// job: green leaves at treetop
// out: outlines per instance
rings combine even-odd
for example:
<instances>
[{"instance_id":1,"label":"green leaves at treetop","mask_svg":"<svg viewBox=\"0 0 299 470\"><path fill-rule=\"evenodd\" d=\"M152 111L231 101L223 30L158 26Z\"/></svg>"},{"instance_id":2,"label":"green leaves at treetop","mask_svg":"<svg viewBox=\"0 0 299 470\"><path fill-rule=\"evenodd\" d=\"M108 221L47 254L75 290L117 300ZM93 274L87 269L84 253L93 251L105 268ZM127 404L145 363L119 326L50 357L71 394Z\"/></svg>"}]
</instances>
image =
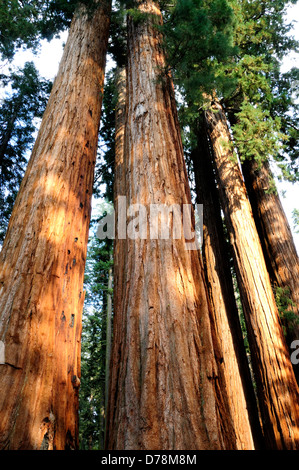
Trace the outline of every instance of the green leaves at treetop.
<instances>
[{"instance_id":1,"label":"green leaves at treetop","mask_svg":"<svg viewBox=\"0 0 299 470\"><path fill-rule=\"evenodd\" d=\"M16 50L23 46L31 48L37 48L41 39L50 39L69 26L75 10L78 6L84 4L90 9L96 8L96 0L21 0L0 0L0 54L2 58L11 60Z\"/></svg>"},{"instance_id":2,"label":"green leaves at treetop","mask_svg":"<svg viewBox=\"0 0 299 470\"><path fill-rule=\"evenodd\" d=\"M283 177L294 181L299 177L298 164L298 107L293 85L298 69L293 69L289 75L281 73L280 68L282 58L291 51L298 51L298 43L291 35L292 25L285 21L285 14L287 6L297 1L263 0L230 0L224 1L177 0L172 8L166 11L165 41L169 62L175 81L184 99L190 121L196 119L200 108L208 103L205 97L215 94L222 102L232 127L234 142L241 158L254 158L260 161L270 158L279 162Z\"/></svg>"},{"instance_id":3,"label":"green leaves at treetop","mask_svg":"<svg viewBox=\"0 0 299 470\"><path fill-rule=\"evenodd\" d=\"M164 37L169 61L169 65L172 70L175 83L180 86L180 91L188 96L188 101L192 101L199 105L202 101L202 92L211 92L215 87L219 87L225 76L220 77L218 67L220 62L234 53L233 41L234 23L235 18L232 8L227 0L177 0L172 8L165 12Z\"/></svg>"},{"instance_id":4,"label":"green leaves at treetop","mask_svg":"<svg viewBox=\"0 0 299 470\"><path fill-rule=\"evenodd\" d=\"M274 55L280 59L282 59L285 53L290 50L298 48L298 44L289 33L292 31L292 24L286 22L285 19L286 10L289 5L297 3L297 0L238 0L235 4L235 13L239 20L236 32L235 42L244 53L253 55L257 55L261 54L268 55L269 60L272 61Z\"/></svg>"},{"instance_id":5,"label":"green leaves at treetop","mask_svg":"<svg viewBox=\"0 0 299 470\"><path fill-rule=\"evenodd\" d=\"M55 1L26 0L21 2L17 0L0 0L0 51L2 58L12 59L15 51L23 45L33 48L37 48L40 38L49 38L60 30L66 25L67 21L65 14L60 7L64 9L73 2L59 0L59 2Z\"/></svg>"},{"instance_id":6,"label":"green leaves at treetop","mask_svg":"<svg viewBox=\"0 0 299 470\"><path fill-rule=\"evenodd\" d=\"M254 158L258 163L262 164L267 153L267 149L271 149L271 153L279 154L282 150L283 141L287 138L281 131L281 123L278 117L274 119L271 117L269 111L263 110L259 106L255 106L245 97L240 106L240 110L237 114L237 124L233 128L233 132L234 140L237 144L238 152L242 161L246 158Z\"/></svg>"},{"instance_id":7,"label":"green leaves at treetop","mask_svg":"<svg viewBox=\"0 0 299 470\"><path fill-rule=\"evenodd\" d=\"M108 294L113 295L108 283L109 272L113 263L111 255L113 247L112 240L99 240L96 236L91 234L88 245L84 284L86 293L83 316L81 367L80 406L79 410L80 430L80 446L81 450L94 449L103 449L105 405L105 377L106 355L107 298Z\"/></svg>"},{"instance_id":8,"label":"green leaves at treetop","mask_svg":"<svg viewBox=\"0 0 299 470\"><path fill-rule=\"evenodd\" d=\"M259 161L270 159L278 161L284 178L294 181L298 178L298 107L294 90L294 80L298 72L294 69L284 75L280 70L282 58L291 51L298 51L298 42L291 36L292 24L286 22L285 17L287 6L296 1L260 1L238 0L235 5L236 15L239 19L235 34L235 42L240 52L231 60L231 64L226 66L227 73L237 84L235 96L225 96L223 101L232 125L234 139L241 158L254 158Z\"/></svg>"}]
</instances>

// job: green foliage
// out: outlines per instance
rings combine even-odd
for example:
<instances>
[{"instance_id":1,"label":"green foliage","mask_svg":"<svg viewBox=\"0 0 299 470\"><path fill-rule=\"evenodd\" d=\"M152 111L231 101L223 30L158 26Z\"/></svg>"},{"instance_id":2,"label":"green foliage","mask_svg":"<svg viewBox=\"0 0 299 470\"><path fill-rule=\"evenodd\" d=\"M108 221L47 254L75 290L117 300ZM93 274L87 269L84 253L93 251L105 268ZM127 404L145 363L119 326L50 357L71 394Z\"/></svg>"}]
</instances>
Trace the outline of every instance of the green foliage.
<instances>
[{"instance_id":1,"label":"green foliage","mask_svg":"<svg viewBox=\"0 0 299 470\"><path fill-rule=\"evenodd\" d=\"M289 51L298 51L298 43L291 35L292 25L285 22L285 14L287 6L296 1L244 0L230 0L221 2L193 0L176 0L172 8L166 9L165 44L172 72L188 111L181 110L180 117L188 115L191 124L207 101L206 97L216 95L221 101L227 113L231 126L235 145L241 159L255 158L259 163L267 159L276 160L281 170L282 177L294 182L299 177L298 160L298 118L298 96L295 92L298 79L298 69L294 68L291 72L281 74L280 67L281 60Z\"/></svg>"},{"instance_id":2,"label":"green foliage","mask_svg":"<svg viewBox=\"0 0 299 470\"><path fill-rule=\"evenodd\" d=\"M298 317L292 310L292 306L296 305L295 304L290 297L290 291L288 287L283 288L275 286L274 290L276 303L279 313L280 317L282 321L284 334L286 335L287 330L292 330L294 327L294 323L299 323Z\"/></svg>"},{"instance_id":3,"label":"green foliage","mask_svg":"<svg viewBox=\"0 0 299 470\"><path fill-rule=\"evenodd\" d=\"M86 293L83 316L81 367L81 383L79 397L80 448L84 450L91 449L103 449L105 418L105 375L106 353L106 321L107 293L112 294L108 288L108 275L113 263L111 260L112 244L110 240L100 241L95 235L91 235L89 240L84 285Z\"/></svg>"},{"instance_id":4,"label":"green foliage","mask_svg":"<svg viewBox=\"0 0 299 470\"><path fill-rule=\"evenodd\" d=\"M227 82L225 76L219 73L219 64L224 58L233 54L234 50L233 44L234 18L233 11L227 0L176 0L172 8L169 8L165 15L166 19L163 27L165 46L167 52L169 65L172 71L175 83L179 85L181 94L186 97L187 101L198 107L203 103L202 93L210 93L217 87L224 87Z\"/></svg>"},{"instance_id":5,"label":"green foliage","mask_svg":"<svg viewBox=\"0 0 299 470\"><path fill-rule=\"evenodd\" d=\"M294 90L294 78L298 75L298 70L294 69L290 72L283 74L280 70L281 59L290 51L298 51L298 43L290 34L293 25L286 23L284 18L287 5L296 2L282 1L257 1L239 0L235 5L235 13L239 20L235 35L235 43L240 51L226 67L226 72L237 84L235 93L231 96L224 96L223 102L226 108L232 127L235 142L241 158L254 158L259 162L268 159L276 160L279 164L282 177L294 182L298 176L298 107Z\"/></svg>"},{"instance_id":6,"label":"green foliage","mask_svg":"<svg viewBox=\"0 0 299 470\"><path fill-rule=\"evenodd\" d=\"M0 0L0 52L3 58L11 59L17 49L24 45L33 48L37 47L41 37L49 39L54 34L66 26L67 22L65 15L67 9L71 2L59 0L55 1L25 0L26 1L10 0Z\"/></svg>"},{"instance_id":7,"label":"green foliage","mask_svg":"<svg viewBox=\"0 0 299 470\"><path fill-rule=\"evenodd\" d=\"M151 15L145 12L142 12L136 8L128 8L126 11L126 13L133 21L135 25L137 25L145 22Z\"/></svg>"},{"instance_id":8,"label":"green foliage","mask_svg":"<svg viewBox=\"0 0 299 470\"><path fill-rule=\"evenodd\" d=\"M281 131L285 136L285 143L283 149L277 154L276 159L278 166L281 170L283 178L292 182L298 181L299 177L299 169L298 165L299 155L299 90L298 88L299 68L293 68L282 75L279 71L273 70L272 75L272 80L273 84L272 91L272 101L269 108L272 117L279 117L281 125Z\"/></svg>"},{"instance_id":9,"label":"green foliage","mask_svg":"<svg viewBox=\"0 0 299 470\"><path fill-rule=\"evenodd\" d=\"M39 75L33 63L27 62L23 68L12 72L10 76L1 75L0 78L7 91L5 96L0 105L0 223L0 241L4 237L14 201L23 177L28 158L28 154L33 144L34 140L33 134L36 130L38 123L36 119L42 117L47 102L51 87L51 83L39 77Z\"/></svg>"},{"instance_id":10,"label":"green foliage","mask_svg":"<svg viewBox=\"0 0 299 470\"><path fill-rule=\"evenodd\" d=\"M274 119L270 116L270 112L262 109L259 105L254 106L247 97L240 105L240 110L237 114L238 120L238 124L233 127L234 142L237 142L238 151L241 158L241 161L247 158L249 159L253 158L260 164L265 160L265 149L271 149L271 151L276 153L280 152L282 143L285 137L280 130L280 121L278 117Z\"/></svg>"},{"instance_id":11,"label":"green foliage","mask_svg":"<svg viewBox=\"0 0 299 470\"><path fill-rule=\"evenodd\" d=\"M36 45L36 29L35 24L38 13L36 6L36 2L27 2L21 7L19 0L1 0L0 5L0 50L2 57L8 58L12 58L16 47L17 48L26 41L27 46L31 46Z\"/></svg>"},{"instance_id":12,"label":"green foliage","mask_svg":"<svg viewBox=\"0 0 299 470\"><path fill-rule=\"evenodd\" d=\"M116 9L113 9L111 13L111 23L108 50L109 53L117 65L117 66L122 68L126 65L127 57L127 34L126 11L118 4Z\"/></svg>"},{"instance_id":13,"label":"green foliage","mask_svg":"<svg viewBox=\"0 0 299 470\"><path fill-rule=\"evenodd\" d=\"M285 16L287 7L291 4L297 3L297 0L238 0L235 4L235 10L239 20L236 35L236 42L242 52L254 56L265 55L271 63L275 59L282 59L286 52L298 48L298 44L289 34L292 29L292 24L285 23Z\"/></svg>"},{"instance_id":14,"label":"green foliage","mask_svg":"<svg viewBox=\"0 0 299 470\"><path fill-rule=\"evenodd\" d=\"M0 0L0 54L2 58L11 60L16 50L23 46L36 49L41 39L51 39L69 26L75 10L82 4L92 13L97 4L96 0Z\"/></svg>"},{"instance_id":15,"label":"green foliage","mask_svg":"<svg viewBox=\"0 0 299 470\"><path fill-rule=\"evenodd\" d=\"M293 220L295 233L299 233L299 209L295 208L292 213Z\"/></svg>"},{"instance_id":16,"label":"green foliage","mask_svg":"<svg viewBox=\"0 0 299 470\"><path fill-rule=\"evenodd\" d=\"M106 76L104 96L103 99L103 107L99 140L99 149L95 172L94 195L98 197L104 196L107 200L112 201L113 197L114 170L115 150L115 108L117 99L115 81L115 69L112 69Z\"/></svg>"},{"instance_id":17,"label":"green foliage","mask_svg":"<svg viewBox=\"0 0 299 470\"><path fill-rule=\"evenodd\" d=\"M107 273L112 265L110 257L113 247L112 240L100 240L94 235L90 237L88 248L88 251L84 282L86 290L86 304L90 305L96 309L100 309L104 305L105 305L108 286L108 277Z\"/></svg>"}]
</instances>

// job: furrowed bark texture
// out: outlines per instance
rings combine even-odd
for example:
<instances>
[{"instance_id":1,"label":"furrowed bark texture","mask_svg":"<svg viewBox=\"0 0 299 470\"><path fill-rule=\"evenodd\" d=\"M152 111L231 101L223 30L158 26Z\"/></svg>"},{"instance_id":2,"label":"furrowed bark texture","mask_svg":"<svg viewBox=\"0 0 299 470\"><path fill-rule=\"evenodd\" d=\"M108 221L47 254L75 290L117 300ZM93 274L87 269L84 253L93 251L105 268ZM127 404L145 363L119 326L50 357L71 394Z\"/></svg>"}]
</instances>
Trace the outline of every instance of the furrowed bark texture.
<instances>
[{"instance_id":1,"label":"furrowed bark texture","mask_svg":"<svg viewBox=\"0 0 299 470\"><path fill-rule=\"evenodd\" d=\"M229 148L230 140L229 131L224 113L219 103L214 101L212 109L205 113L207 125L213 148L222 205L230 235L239 287L246 321L259 402L263 423L263 429L268 448L277 449L299 449L299 399L298 389L288 351L284 338L279 316L264 259L263 254L245 187L237 161Z\"/></svg>"},{"instance_id":2,"label":"furrowed bark texture","mask_svg":"<svg viewBox=\"0 0 299 470\"><path fill-rule=\"evenodd\" d=\"M126 197L126 182L125 165L124 161L125 155L124 151L125 145L126 108L126 82L127 80L126 67L117 70L116 79L117 95L117 101L115 113L115 155L114 178L114 198L115 220L120 220L122 211L121 202L121 197ZM125 262L125 247L126 240L120 237L118 231L118 223L115 228L116 233L114 245L114 261L113 268L114 287L113 296L114 310L121 304L124 286ZM126 204L124 208L126 212Z\"/></svg>"},{"instance_id":3,"label":"furrowed bark texture","mask_svg":"<svg viewBox=\"0 0 299 470\"><path fill-rule=\"evenodd\" d=\"M245 160L242 165L242 169L249 198L251 203L253 214L261 242L266 263L272 284L277 287L290 290L288 296L292 301L292 305L288 308L296 315L297 320L289 320L283 321L286 331L287 344L291 352L291 345L294 340L299 340L299 260L289 224L286 217L284 210L277 192L271 191L271 184L272 176L268 161L264 162L260 168L256 162L251 160ZM299 365L293 364L294 372L299 383Z\"/></svg>"},{"instance_id":4,"label":"furrowed bark texture","mask_svg":"<svg viewBox=\"0 0 299 470\"><path fill-rule=\"evenodd\" d=\"M224 366L224 372L228 389L228 393L237 440L237 448L241 450L259 448L262 444L262 437L258 415L258 411L242 334L237 306L235 299L229 259L229 248L224 235L219 198L213 170L211 152L202 116L196 132L198 141L197 146L192 153L192 157L196 186L197 202L203 205L203 241L202 252L205 275L211 304L215 319L215 325L221 338Z\"/></svg>"},{"instance_id":5,"label":"furrowed bark texture","mask_svg":"<svg viewBox=\"0 0 299 470\"><path fill-rule=\"evenodd\" d=\"M84 302L83 281L90 216L92 187L97 146L109 25L109 6L96 9L90 19L81 9L74 18L59 69L27 170L16 201L1 254L0 287L0 309L1 313L0 338L5 344L6 364L0 366L0 407L1 411L0 428L0 449L73 449L78 447L78 391L80 380L80 358L81 316Z\"/></svg>"},{"instance_id":6,"label":"furrowed bark texture","mask_svg":"<svg viewBox=\"0 0 299 470\"><path fill-rule=\"evenodd\" d=\"M116 291L113 352L107 423L106 448L111 449L210 449L235 448L235 437L224 390L218 385L219 370L210 320L210 313L202 268L197 251L187 251L185 239L150 239L148 231L145 238L125 239L125 274L121 295ZM160 35L153 24L161 21L160 11L154 3L148 1L138 4L140 12L150 13L150 17L136 24L129 17L128 30L128 42L127 115L125 139L125 164L127 204L143 204L149 211L149 204L190 204L190 197L174 101L169 77L159 80L159 72L164 64Z\"/></svg>"}]
</instances>

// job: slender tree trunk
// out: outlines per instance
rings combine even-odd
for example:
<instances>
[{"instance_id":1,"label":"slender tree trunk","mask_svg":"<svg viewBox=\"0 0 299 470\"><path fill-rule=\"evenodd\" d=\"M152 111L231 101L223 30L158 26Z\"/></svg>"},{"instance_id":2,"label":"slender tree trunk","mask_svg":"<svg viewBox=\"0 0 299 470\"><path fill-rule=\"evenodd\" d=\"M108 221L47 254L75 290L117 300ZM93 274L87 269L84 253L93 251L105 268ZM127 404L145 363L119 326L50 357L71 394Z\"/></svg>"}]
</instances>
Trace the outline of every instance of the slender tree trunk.
<instances>
[{"instance_id":1,"label":"slender tree trunk","mask_svg":"<svg viewBox=\"0 0 299 470\"><path fill-rule=\"evenodd\" d=\"M198 145L192 153L192 157L196 186L197 202L203 205L203 244L202 249L204 269L210 300L215 318L215 324L221 338L224 363L224 372L228 386L228 393L237 440L237 446L239 450L260 448L262 444L262 437L258 414L257 405L243 339L238 310L235 299L229 257L229 248L224 235L219 198L213 170L211 152L205 127L203 116L201 116L196 131Z\"/></svg>"},{"instance_id":2,"label":"slender tree trunk","mask_svg":"<svg viewBox=\"0 0 299 470\"><path fill-rule=\"evenodd\" d=\"M127 239L123 245L126 271L121 296L116 291L116 298L120 300L114 305L114 336L108 414L106 445L107 449L160 449L208 449L235 448L235 437L225 389L219 385L221 365L216 344L216 333L212 327L203 272L197 251L188 251L185 238L175 239L150 238L148 231L145 238ZM125 164L127 204L141 204L148 212L150 204L177 204L181 207L191 202L170 77L158 78L164 63L160 35L155 25L161 22L161 14L156 4L150 1L138 3L139 12L151 14L137 23L129 17L128 40L127 117L125 139Z\"/></svg>"},{"instance_id":3,"label":"slender tree trunk","mask_svg":"<svg viewBox=\"0 0 299 470\"><path fill-rule=\"evenodd\" d=\"M268 447L280 449L299 449L299 393L288 351L281 326L277 309L254 220L239 166L230 146L230 137L225 115L219 103L214 101L212 108L205 113L206 121L209 134L213 147L215 164L223 209L230 234L239 288L246 321L259 402L263 423L263 428Z\"/></svg>"},{"instance_id":4,"label":"slender tree trunk","mask_svg":"<svg viewBox=\"0 0 299 470\"><path fill-rule=\"evenodd\" d=\"M108 272L108 283L107 304L106 327L106 353L105 376L105 410L107 410L108 396L109 386L110 364L111 351L112 333L112 296L111 291L113 287L113 271L111 266ZM112 260L112 254L109 259Z\"/></svg>"},{"instance_id":5,"label":"slender tree trunk","mask_svg":"<svg viewBox=\"0 0 299 470\"><path fill-rule=\"evenodd\" d=\"M265 161L260 168L255 161L249 160L245 160L242 167L245 183L252 208L255 221L260 238L266 263L272 284L277 287L289 290L289 298L293 301L289 309L294 313L297 319L283 321L286 331L287 343L291 352L291 345L294 340L299 340L299 261L291 230L279 197L278 193L271 189L272 176L269 163ZM293 364L294 372L299 383L299 365Z\"/></svg>"},{"instance_id":6,"label":"slender tree trunk","mask_svg":"<svg viewBox=\"0 0 299 470\"><path fill-rule=\"evenodd\" d=\"M114 199L115 217L116 221L121 217L122 209L121 205L122 203L120 198L126 196L126 179L124 159L125 158L124 147L126 116L126 68L118 69L116 76L117 100L115 115L115 156L114 179L114 189L113 187ZM121 238L118 233L118 224L116 224L115 231L114 253L113 266L114 290L113 295L114 305L114 309L121 304L123 294L124 282L124 276L126 268L125 263L125 246L126 240Z\"/></svg>"},{"instance_id":7,"label":"slender tree trunk","mask_svg":"<svg viewBox=\"0 0 299 470\"><path fill-rule=\"evenodd\" d=\"M0 392L0 449L73 449L78 447L78 391L80 380L80 353L81 319L84 298L83 283L90 215L94 169L97 147L106 52L108 38L110 6L106 5L93 12L92 17L87 16L82 9L78 11L72 23L60 66L26 173L15 204L1 254L0 285L0 310L1 314L0 339L4 342L6 365L1 365Z\"/></svg>"},{"instance_id":8,"label":"slender tree trunk","mask_svg":"<svg viewBox=\"0 0 299 470\"><path fill-rule=\"evenodd\" d=\"M101 395L100 402L100 410L99 429L99 433L98 448L99 450L103 450L104 449L105 435L105 419L106 415L105 408L105 398L102 393Z\"/></svg>"}]
</instances>

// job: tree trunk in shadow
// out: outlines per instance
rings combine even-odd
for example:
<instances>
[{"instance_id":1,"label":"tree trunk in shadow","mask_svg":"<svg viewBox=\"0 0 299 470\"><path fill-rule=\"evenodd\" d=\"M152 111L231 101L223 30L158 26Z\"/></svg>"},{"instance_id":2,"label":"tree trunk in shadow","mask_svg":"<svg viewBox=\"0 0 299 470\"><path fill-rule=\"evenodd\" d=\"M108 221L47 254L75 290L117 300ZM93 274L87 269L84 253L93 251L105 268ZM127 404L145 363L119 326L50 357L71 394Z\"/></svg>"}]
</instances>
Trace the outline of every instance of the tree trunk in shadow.
<instances>
[{"instance_id":1,"label":"tree trunk in shadow","mask_svg":"<svg viewBox=\"0 0 299 470\"><path fill-rule=\"evenodd\" d=\"M202 253L206 280L211 304L215 319L215 323L222 345L224 368L229 398L237 440L237 447L241 450L260 449L262 445L262 437L256 400L242 334L238 310L235 299L229 257L229 246L225 239L219 199L212 162L212 158L203 116L201 114L195 133L197 137L197 146L192 153L192 158L196 185L197 203L203 204L203 240Z\"/></svg>"},{"instance_id":2,"label":"tree trunk in shadow","mask_svg":"<svg viewBox=\"0 0 299 470\"><path fill-rule=\"evenodd\" d=\"M1 393L0 448L13 450L64 449L78 449L78 393L80 381L80 356L81 318L84 300L83 283L89 227L94 170L97 149L109 24L110 4L104 4L88 16L83 9L79 9L73 20L58 72L27 169L16 200L1 254L0 283L0 310L1 314L0 337L5 346L5 365L0 365L1 371L0 384Z\"/></svg>"}]
</instances>

